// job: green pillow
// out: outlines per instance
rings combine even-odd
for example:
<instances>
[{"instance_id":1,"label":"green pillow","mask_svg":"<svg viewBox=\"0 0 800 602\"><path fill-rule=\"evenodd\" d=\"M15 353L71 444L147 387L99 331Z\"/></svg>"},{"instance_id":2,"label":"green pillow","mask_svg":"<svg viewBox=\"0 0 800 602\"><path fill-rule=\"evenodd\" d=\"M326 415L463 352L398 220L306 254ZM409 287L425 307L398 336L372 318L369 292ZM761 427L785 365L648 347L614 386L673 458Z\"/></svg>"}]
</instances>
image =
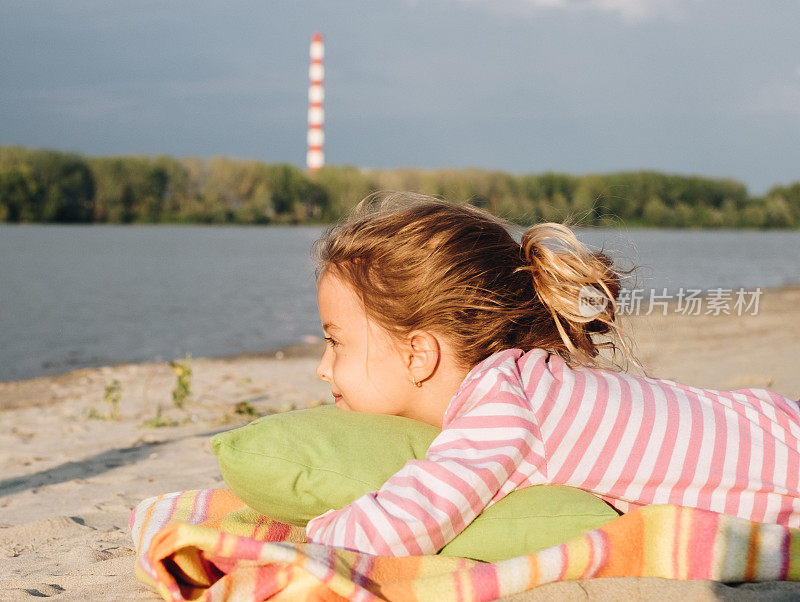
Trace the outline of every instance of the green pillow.
<instances>
[{"instance_id":1,"label":"green pillow","mask_svg":"<svg viewBox=\"0 0 800 602\"><path fill-rule=\"evenodd\" d=\"M229 488L250 507L274 519L291 524L302 525L331 508L341 508L367 492L378 489L411 458L423 459L430 444L440 431L431 425L399 417L343 411L331 405L262 417L243 427L215 435L210 442L218 460L222 475ZM540 485L513 492L483 512L460 534L441 550L440 554L493 561L529 554L565 541L604 524L618 516L610 506L590 493L566 486Z\"/></svg>"},{"instance_id":2,"label":"green pillow","mask_svg":"<svg viewBox=\"0 0 800 602\"><path fill-rule=\"evenodd\" d=\"M487 508L458 535L438 553L447 556L457 556L492 562L534 553L569 540L619 517L618 513L601 499L588 492L572 487L557 485L536 485L512 492L498 502Z\"/></svg>"},{"instance_id":3,"label":"green pillow","mask_svg":"<svg viewBox=\"0 0 800 602\"><path fill-rule=\"evenodd\" d=\"M223 478L231 490L250 507L281 522L304 526L308 521L332 508L341 508L367 492L378 489L411 458L423 458L430 444L441 431L433 426L406 418L341 410L331 405L260 417L246 426L212 436L211 446L218 460Z\"/></svg>"}]
</instances>

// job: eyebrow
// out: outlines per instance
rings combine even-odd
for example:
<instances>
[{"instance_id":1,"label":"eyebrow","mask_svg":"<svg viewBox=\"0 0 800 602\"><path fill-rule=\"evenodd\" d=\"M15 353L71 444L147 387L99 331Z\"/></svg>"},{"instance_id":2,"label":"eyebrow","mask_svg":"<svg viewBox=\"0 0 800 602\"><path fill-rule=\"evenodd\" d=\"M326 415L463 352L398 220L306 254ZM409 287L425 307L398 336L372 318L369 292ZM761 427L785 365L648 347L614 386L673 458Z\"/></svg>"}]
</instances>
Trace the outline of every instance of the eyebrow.
<instances>
[{"instance_id":1,"label":"eyebrow","mask_svg":"<svg viewBox=\"0 0 800 602\"><path fill-rule=\"evenodd\" d=\"M339 327L332 323L326 323L324 324L323 325L323 330L328 331L332 330L332 329L336 330L340 330L340 327Z\"/></svg>"}]
</instances>

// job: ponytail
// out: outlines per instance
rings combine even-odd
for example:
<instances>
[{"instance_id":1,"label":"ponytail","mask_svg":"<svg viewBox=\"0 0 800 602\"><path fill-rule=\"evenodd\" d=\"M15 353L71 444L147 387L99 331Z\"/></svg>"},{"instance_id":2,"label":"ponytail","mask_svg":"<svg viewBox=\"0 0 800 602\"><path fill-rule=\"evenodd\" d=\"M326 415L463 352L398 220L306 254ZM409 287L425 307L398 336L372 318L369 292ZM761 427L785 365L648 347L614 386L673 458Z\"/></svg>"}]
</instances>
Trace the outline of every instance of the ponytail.
<instances>
[{"instance_id":1,"label":"ponytail","mask_svg":"<svg viewBox=\"0 0 800 602\"><path fill-rule=\"evenodd\" d=\"M570 360L579 363L593 365L599 364L595 359L601 348L610 348L615 354L619 349L626 359L641 367L631 351L617 319L618 305L617 300L620 290L620 272L615 269L613 261L604 253L590 251L580 242L570 228L560 223L544 223L531 226L521 237L521 252L525 266L517 269L530 271L535 294L551 316ZM618 345L611 341L596 343L590 336L607 334L617 339Z\"/></svg>"}]
</instances>

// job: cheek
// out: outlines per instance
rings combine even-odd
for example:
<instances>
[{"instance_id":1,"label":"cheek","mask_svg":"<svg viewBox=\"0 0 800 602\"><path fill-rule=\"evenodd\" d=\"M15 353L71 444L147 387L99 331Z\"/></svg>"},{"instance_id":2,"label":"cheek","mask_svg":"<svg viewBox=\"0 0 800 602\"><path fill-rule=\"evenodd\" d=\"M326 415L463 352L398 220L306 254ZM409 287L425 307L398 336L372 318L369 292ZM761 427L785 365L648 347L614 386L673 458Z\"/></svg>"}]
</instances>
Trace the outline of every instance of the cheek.
<instances>
[{"instance_id":1,"label":"cheek","mask_svg":"<svg viewBox=\"0 0 800 602\"><path fill-rule=\"evenodd\" d=\"M399 356L390 349L382 349L376 352L369 363L369 379L372 385L381 391L394 390L401 386L406 378L404 366Z\"/></svg>"},{"instance_id":2,"label":"cheek","mask_svg":"<svg viewBox=\"0 0 800 602\"><path fill-rule=\"evenodd\" d=\"M384 340L378 355L384 368L401 374L405 369L403 355L394 342Z\"/></svg>"},{"instance_id":3,"label":"cheek","mask_svg":"<svg viewBox=\"0 0 800 602\"><path fill-rule=\"evenodd\" d=\"M334 380L341 386L345 386L353 381L354 377L353 360L347 353L337 352L333 354L332 363L332 371Z\"/></svg>"}]
</instances>

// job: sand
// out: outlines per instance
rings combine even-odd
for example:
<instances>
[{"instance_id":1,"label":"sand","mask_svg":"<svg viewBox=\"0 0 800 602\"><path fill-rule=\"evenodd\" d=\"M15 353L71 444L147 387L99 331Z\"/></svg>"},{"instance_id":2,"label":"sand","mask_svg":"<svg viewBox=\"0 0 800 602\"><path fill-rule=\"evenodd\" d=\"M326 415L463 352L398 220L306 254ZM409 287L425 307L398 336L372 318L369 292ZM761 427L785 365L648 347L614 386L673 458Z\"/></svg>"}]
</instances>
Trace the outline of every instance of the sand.
<instances>
[{"instance_id":1,"label":"sand","mask_svg":"<svg viewBox=\"0 0 800 602\"><path fill-rule=\"evenodd\" d=\"M172 393L177 378L168 363L148 363L76 370L66 374L0 384L0 414L5 433L0 441L0 600L25 600L52 595L60 600L158 600L133 575L133 550L127 527L128 513L140 500L159 493L224 485L207 441L212 434L249 422L248 408L260 414L310 406L331 400L328 386L316 378L315 370L322 343L230 358L191 360L191 395L182 411L173 406ZM764 291L757 315L680 315L671 305L666 314L624 317L650 375L698 386L725 389L764 386L793 399L800 399L800 286ZM800 597L800 589L790 584L733 587L707 582L681 583L658 579L604 579L545 586L511 599L519 600L694 599L751 599L755 595ZM116 380L120 389L119 419L108 419L112 406L104 400L106 388ZM160 404L162 427L151 426Z\"/></svg>"}]
</instances>

